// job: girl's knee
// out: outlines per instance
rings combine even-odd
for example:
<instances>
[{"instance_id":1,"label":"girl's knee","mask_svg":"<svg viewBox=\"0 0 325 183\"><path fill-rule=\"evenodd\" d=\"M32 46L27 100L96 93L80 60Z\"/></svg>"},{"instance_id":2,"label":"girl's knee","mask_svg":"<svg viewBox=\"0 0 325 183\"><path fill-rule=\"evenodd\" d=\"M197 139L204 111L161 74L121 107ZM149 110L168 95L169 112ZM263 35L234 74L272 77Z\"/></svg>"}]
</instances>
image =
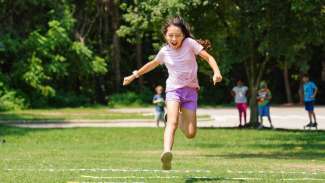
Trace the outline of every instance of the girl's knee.
<instances>
[{"instance_id":1,"label":"girl's knee","mask_svg":"<svg viewBox=\"0 0 325 183\"><path fill-rule=\"evenodd\" d=\"M185 136L189 139L193 139L196 135L195 131L194 133L189 133Z\"/></svg>"},{"instance_id":2,"label":"girl's knee","mask_svg":"<svg viewBox=\"0 0 325 183\"><path fill-rule=\"evenodd\" d=\"M175 130L178 126L178 121L176 120L169 120L171 121L167 121L167 126L172 127L170 128L175 128Z\"/></svg>"},{"instance_id":3,"label":"girl's knee","mask_svg":"<svg viewBox=\"0 0 325 183\"><path fill-rule=\"evenodd\" d=\"M188 139L191 139L195 137L196 135L196 130L192 130L194 131L189 131L189 132L185 134Z\"/></svg>"}]
</instances>

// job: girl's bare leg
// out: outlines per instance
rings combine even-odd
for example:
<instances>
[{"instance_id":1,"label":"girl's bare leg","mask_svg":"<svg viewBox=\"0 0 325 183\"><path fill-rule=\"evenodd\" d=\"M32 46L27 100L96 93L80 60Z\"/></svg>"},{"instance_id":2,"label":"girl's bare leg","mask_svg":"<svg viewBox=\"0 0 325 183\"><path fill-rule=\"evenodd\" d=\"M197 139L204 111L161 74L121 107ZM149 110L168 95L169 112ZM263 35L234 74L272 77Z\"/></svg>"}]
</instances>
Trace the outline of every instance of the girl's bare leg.
<instances>
[{"instance_id":1,"label":"girl's bare leg","mask_svg":"<svg viewBox=\"0 0 325 183\"><path fill-rule=\"evenodd\" d=\"M166 102L167 108L167 122L164 133L164 152L170 152L172 149L174 141L175 132L178 126L179 108L180 105L179 102L175 101L168 101Z\"/></svg>"},{"instance_id":2,"label":"girl's bare leg","mask_svg":"<svg viewBox=\"0 0 325 183\"><path fill-rule=\"evenodd\" d=\"M188 138L194 138L196 134L197 130L197 120L196 111L190 110L185 108L181 108L181 114L179 120L179 126L184 135Z\"/></svg>"}]
</instances>

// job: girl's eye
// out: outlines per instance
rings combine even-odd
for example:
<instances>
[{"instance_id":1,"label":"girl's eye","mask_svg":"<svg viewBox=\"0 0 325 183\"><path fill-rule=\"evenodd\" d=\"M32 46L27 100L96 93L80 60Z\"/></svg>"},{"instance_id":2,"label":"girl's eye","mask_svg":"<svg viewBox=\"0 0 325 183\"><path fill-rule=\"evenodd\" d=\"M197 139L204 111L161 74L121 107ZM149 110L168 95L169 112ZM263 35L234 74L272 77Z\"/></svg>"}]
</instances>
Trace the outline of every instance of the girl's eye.
<instances>
[{"instance_id":1,"label":"girl's eye","mask_svg":"<svg viewBox=\"0 0 325 183\"><path fill-rule=\"evenodd\" d=\"M178 38L182 36L181 34L170 34L166 36L170 37L174 37Z\"/></svg>"}]
</instances>

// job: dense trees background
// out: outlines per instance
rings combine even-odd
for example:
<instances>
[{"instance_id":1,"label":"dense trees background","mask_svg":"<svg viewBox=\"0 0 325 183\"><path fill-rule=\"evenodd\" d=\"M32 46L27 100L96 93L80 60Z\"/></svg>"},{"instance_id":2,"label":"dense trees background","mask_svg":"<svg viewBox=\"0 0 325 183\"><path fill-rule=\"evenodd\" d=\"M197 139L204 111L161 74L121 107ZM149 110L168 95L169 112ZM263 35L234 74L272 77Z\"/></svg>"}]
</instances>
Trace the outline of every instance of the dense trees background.
<instances>
[{"instance_id":1,"label":"dense trees background","mask_svg":"<svg viewBox=\"0 0 325 183\"><path fill-rule=\"evenodd\" d=\"M133 103L150 102L154 85L164 84L167 74L166 68L161 67L148 74L129 87L122 89L121 82L123 77L150 60L164 43L160 28L169 16L180 15L188 21L196 38L209 39L214 46L210 53L217 58L225 81L215 88L211 84L211 71L206 63L199 61L199 78L202 89L200 93L200 103L212 105L231 103L232 99L229 93L237 78L243 78L250 87L250 96L255 96L259 81L266 80L273 93L273 103L301 103L301 88L300 75L307 72L320 88L317 103L325 104L325 49L324 45L325 15L325 7L322 0L191 0L135 0L131 1L123 0L59 0L55 1L45 0L0 0L0 108L4 110L27 107L55 107L100 104ZM250 97L251 110L255 110L256 97Z\"/></svg>"}]
</instances>

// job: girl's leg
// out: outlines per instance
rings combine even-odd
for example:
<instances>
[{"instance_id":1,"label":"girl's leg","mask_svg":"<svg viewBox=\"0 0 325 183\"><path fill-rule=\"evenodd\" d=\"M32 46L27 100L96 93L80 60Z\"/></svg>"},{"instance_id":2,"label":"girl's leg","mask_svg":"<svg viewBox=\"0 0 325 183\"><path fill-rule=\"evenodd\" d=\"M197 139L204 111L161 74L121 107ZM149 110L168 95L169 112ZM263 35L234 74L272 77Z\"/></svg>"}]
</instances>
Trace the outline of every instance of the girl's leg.
<instances>
[{"instance_id":1,"label":"girl's leg","mask_svg":"<svg viewBox=\"0 0 325 183\"><path fill-rule=\"evenodd\" d=\"M259 128L262 128L263 126L263 117L264 116L260 115L260 123Z\"/></svg>"},{"instance_id":2,"label":"girl's leg","mask_svg":"<svg viewBox=\"0 0 325 183\"><path fill-rule=\"evenodd\" d=\"M175 101L168 101L166 102L167 108L167 122L164 133L164 152L170 152L172 149L174 141L174 138L175 132L178 126L179 108L180 105L179 102Z\"/></svg>"},{"instance_id":3,"label":"girl's leg","mask_svg":"<svg viewBox=\"0 0 325 183\"><path fill-rule=\"evenodd\" d=\"M239 112L239 117L240 127L242 124L242 113L243 113L240 109Z\"/></svg>"},{"instance_id":4,"label":"girl's leg","mask_svg":"<svg viewBox=\"0 0 325 183\"><path fill-rule=\"evenodd\" d=\"M270 127L273 128L273 126L270 115L268 115L268 119L270 124Z\"/></svg>"},{"instance_id":5,"label":"girl's leg","mask_svg":"<svg viewBox=\"0 0 325 183\"><path fill-rule=\"evenodd\" d=\"M246 110L243 112L244 116L244 125L246 125L247 121L246 115L247 116Z\"/></svg>"},{"instance_id":6,"label":"girl's leg","mask_svg":"<svg viewBox=\"0 0 325 183\"><path fill-rule=\"evenodd\" d=\"M194 110L190 110L185 108L181 108L181 115L180 117L179 126L184 135L188 138L194 138L196 134L197 130L197 124L196 111Z\"/></svg>"}]
</instances>

